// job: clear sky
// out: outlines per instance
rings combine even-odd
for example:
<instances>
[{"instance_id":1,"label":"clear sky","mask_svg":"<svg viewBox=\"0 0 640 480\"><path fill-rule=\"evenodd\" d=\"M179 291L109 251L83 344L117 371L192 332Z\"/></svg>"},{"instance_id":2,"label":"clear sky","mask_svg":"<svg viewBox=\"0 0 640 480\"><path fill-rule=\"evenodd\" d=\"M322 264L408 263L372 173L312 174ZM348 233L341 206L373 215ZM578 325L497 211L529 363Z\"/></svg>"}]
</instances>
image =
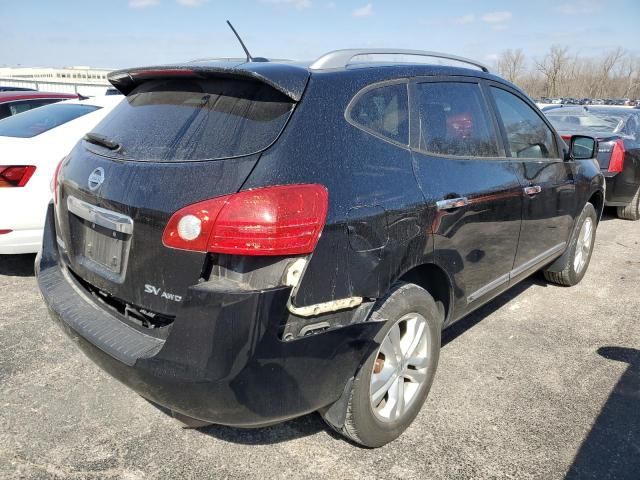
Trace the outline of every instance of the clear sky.
<instances>
[{"instance_id":1,"label":"clear sky","mask_svg":"<svg viewBox=\"0 0 640 480\"><path fill-rule=\"evenodd\" d=\"M497 54L506 48L522 48L528 58L541 56L552 44L567 45L576 55L595 56L618 46L640 54L640 0L533 0L529 1L397 0L236 0L0 0L0 65L51 66L85 65L112 68L191 60L196 58L222 56L242 56L242 51L224 21L229 18L243 37L253 56L310 60L331 49L357 47L396 47L443 51L491 63Z\"/></svg>"}]
</instances>

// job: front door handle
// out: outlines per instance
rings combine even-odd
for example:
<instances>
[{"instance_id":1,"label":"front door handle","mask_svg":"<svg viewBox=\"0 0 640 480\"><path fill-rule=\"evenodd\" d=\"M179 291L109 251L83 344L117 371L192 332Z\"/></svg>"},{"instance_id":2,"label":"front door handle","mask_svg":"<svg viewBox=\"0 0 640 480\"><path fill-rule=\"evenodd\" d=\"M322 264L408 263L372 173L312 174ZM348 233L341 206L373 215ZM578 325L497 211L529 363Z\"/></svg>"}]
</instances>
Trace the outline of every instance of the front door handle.
<instances>
[{"instance_id":1,"label":"front door handle","mask_svg":"<svg viewBox=\"0 0 640 480\"><path fill-rule=\"evenodd\" d=\"M436 202L437 209L438 211L447 210L451 210L463 207L468 205L468 199L465 197L460 197L456 198L448 199L441 200Z\"/></svg>"},{"instance_id":2,"label":"front door handle","mask_svg":"<svg viewBox=\"0 0 640 480\"><path fill-rule=\"evenodd\" d=\"M542 191L542 187L538 185L531 185L533 186L528 186L523 188L525 194L532 196L538 195Z\"/></svg>"}]
</instances>

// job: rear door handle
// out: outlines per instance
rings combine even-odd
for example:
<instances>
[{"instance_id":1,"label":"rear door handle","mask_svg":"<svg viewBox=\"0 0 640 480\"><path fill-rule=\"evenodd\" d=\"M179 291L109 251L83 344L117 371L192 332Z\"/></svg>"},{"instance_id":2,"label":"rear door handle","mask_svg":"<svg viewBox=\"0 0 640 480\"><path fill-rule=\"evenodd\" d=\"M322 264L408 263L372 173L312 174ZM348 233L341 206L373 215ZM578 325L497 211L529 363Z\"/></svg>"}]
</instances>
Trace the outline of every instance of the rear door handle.
<instances>
[{"instance_id":1,"label":"rear door handle","mask_svg":"<svg viewBox=\"0 0 640 480\"><path fill-rule=\"evenodd\" d=\"M538 185L534 185L532 186L528 186L523 188L524 193L530 196L534 196L542 192L542 187Z\"/></svg>"},{"instance_id":2,"label":"rear door handle","mask_svg":"<svg viewBox=\"0 0 640 480\"><path fill-rule=\"evenodd\" d=\"M439 211L446 210L450 210L460 208L465 206L469 203L467 197L460 197L456 198L448 199L441 200L436 202L437 210Z\"/></svg>"}]
</instances>

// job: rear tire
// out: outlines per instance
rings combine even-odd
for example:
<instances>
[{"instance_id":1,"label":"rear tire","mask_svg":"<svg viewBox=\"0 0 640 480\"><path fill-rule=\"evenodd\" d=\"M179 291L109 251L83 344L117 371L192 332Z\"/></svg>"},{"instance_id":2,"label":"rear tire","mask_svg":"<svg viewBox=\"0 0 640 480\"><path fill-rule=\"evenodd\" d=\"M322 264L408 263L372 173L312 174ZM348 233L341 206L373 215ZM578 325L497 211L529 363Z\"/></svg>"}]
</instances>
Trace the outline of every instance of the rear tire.
<instances>
[{"instance_id":1,"label":"rear tire","mask_svg":"<svg viewBox=\"0 0 640 480\"><path fill-rule=\"evenodd\" d=\"M571 238L569 246L569 253L566 264L562 270L557 272L543 271L546 280L550 282L563 286L573 286L579 283L585 275L589 265L595 241L597 222L597 214L595 208L591 203L587 203L584 208L576 223L574 232Z\"/></svg>"},{"instance_id":2,"label":"rear tire","mask_svg":"<svg viewBox=\"0 0 640 480\"><path fill-rule=\"evenodd\" d=\"M349 393L345 421L342 428L332 427L347 438L366 447L379 447L397 438L415 419L426 399L435 375L439 356L441 336L441 316L434 300L426 290L412 283L398 283L377 304L373 311L371 321L386 321L375 340L380 346L370 354L358 372Z\"/></svg>"},{"instance_id":3,"label":"rear tire","mask_svg":"<svg viewBox=\"0 0 640 480\"><path fill-rule=\"evenodd\" d=\"M629 205L622 207L617 207L617 214L619 218L630 220L634 221L640 219L640 188L639 188Z\"/></svg>"}]
</instances>

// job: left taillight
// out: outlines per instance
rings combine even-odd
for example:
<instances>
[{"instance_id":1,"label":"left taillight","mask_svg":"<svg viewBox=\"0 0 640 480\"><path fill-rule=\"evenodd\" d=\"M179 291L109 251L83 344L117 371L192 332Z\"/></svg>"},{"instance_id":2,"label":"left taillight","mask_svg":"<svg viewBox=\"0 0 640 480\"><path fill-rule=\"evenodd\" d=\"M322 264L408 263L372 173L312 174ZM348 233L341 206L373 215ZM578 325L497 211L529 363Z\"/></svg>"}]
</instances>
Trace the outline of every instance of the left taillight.
<instances>
[{"instance_id":1,"label":"left taillight","mask_svg":"<svg viewBox=\"0 0 640 480\"><path fill-rule=\"evenodd\" d=\"M617 173L622 172L624 168L625 154L624 141L621 139L617 139L614 143L609 164L608 171L611 173Z\"/></svg>"},{"instance_id":2,"label":"left taillight","mask_svg":"<svg viewBox=\"0 0 640 480\"><path fill-rule=\"evenodd\" d=\"M36 166L17 166L0 166L0 188L5 187L24 187L33 175L36 169Z\"/></svg>"},{"instance_id":3,"label":"left taillight","mask_svg":"<svg viewBox=\"0 0 640 480\"><path fill-rule=\"evenodd\" d=\"M328 206L328 192L324 186L316 184L297 184L265 187L215 198L184 207L170 218L163 235L163 245L172 248L204 252L258 256L291 255L308 254L314 250L325 223Z\"/></svg>"}]
</instances>

